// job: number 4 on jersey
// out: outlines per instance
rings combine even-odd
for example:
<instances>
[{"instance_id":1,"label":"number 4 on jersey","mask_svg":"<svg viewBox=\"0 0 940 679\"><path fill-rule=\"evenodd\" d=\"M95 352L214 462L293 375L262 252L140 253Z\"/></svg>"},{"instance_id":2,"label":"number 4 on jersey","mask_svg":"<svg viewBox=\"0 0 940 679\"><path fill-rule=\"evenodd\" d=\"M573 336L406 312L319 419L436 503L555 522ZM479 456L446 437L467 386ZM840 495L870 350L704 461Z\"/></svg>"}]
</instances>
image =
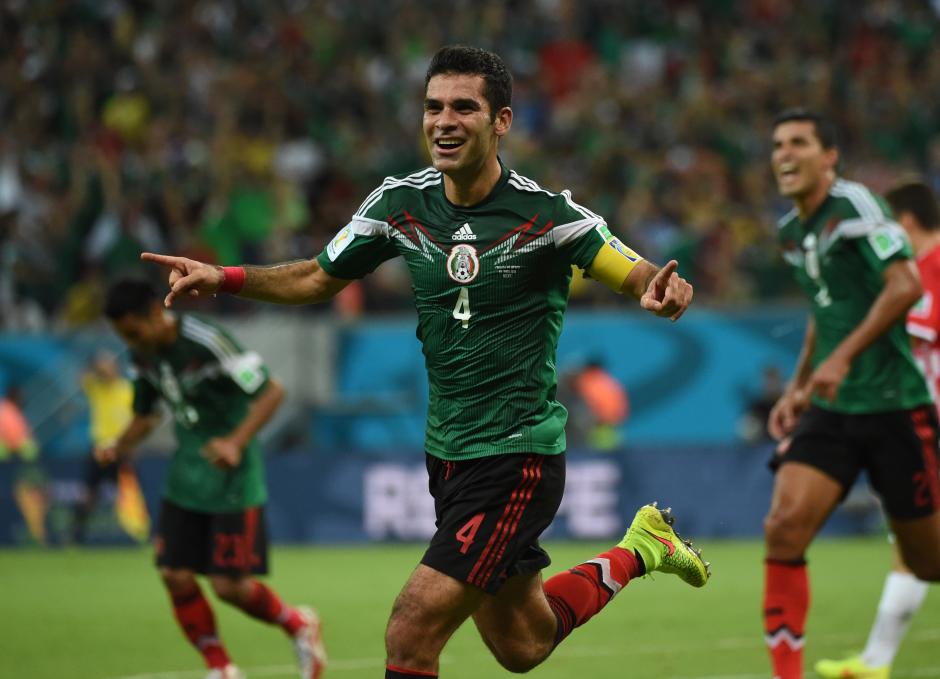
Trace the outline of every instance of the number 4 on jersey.
<instances>
[{"instance_id":1,"label":"number 4 on jersey","mask_svg":"<svg viewBox=\"0 0 940 679\"><path fill-rule=\"evenodd\" d=\"M468 288L461 288L452 314L455 319L462 321L462 328L467 329L469 324L469 320L471 316L469 301Z\"/></svg>"}]
</instances>

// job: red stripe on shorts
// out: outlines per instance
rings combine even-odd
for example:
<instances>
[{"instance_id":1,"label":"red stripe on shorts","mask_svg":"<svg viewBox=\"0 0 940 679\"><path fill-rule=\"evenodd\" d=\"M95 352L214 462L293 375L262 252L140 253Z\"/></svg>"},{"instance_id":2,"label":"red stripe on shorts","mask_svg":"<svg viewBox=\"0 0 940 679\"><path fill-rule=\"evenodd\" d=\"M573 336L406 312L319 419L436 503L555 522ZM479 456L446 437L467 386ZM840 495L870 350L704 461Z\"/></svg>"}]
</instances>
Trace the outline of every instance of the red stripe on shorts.
<instances>
[{"instance_id":1,"label":"red stripe on shorts","mask_svg":"<svg viewBox=\"0 0 940 679\"><path fill-rule=\"evenodd\" d=\"M491 561L489 566L484 573L482 579L484 583L489 581L493 574L494 569L500 562L504 554L509 542L515 534L524 511L528 505L537 486L541 479L541 474L540 470L544 457L539 455L532 471L534 475L523 494L522 501L518 503L514 515L510 518L511 524L494 557Z\"/></svg>"},{"instance_id":2,"label":"red stripe on shorts","mask_svg":"<svg viewBox=\"0 0 940 679\"><path fill-rule=\"evenodd\" d=\"M492 575L493 570L504 552L506 545L518 526L518 519L531 499L532 493L540 478L539 466L541 466L542 456L528 456L523 464L522 478L510 497L501 517L497 523L484 550L467 579L471 583L482 588Z\"/></svg>"},{"instance_id":3,"label":"red stripe on shorts","mask_svg":"<svg viewBox=\"0 0 940 679\"><path fill-rule=\"evenodd\" d=\"M258 518L258 507L253 507L245 510L244 521L244 533L243 538L244 542L240 567L245 572L249 572L257 559L255 553L255 546Z\"/></svg>"},{"instance_id":4,"label":"red stripe on shorts","mask_svg":"<svg viewBox=\"0 0 940 679\"><path fill-rule=\"evenodd\" d=\"M938 463L936 447L937 439L937 433L928 417L928 412L923 408L912 411L912 418L914 422L916 433L921 442L924 465L930 495L931 507L935 510L940 508L940 467Z\"/></svg>"}]
</instances>

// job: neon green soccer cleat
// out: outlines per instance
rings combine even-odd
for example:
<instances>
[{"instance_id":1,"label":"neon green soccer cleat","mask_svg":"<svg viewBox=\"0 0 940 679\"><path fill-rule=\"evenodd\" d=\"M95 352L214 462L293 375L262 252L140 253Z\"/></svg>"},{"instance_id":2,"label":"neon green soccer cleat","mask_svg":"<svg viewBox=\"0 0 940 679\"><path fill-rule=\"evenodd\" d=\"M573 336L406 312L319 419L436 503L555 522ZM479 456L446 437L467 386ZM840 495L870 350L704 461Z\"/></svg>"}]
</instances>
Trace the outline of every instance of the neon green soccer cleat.
<instances>
[{"instance_id":1,"label":"neon green soccer cleat","mask_svg":"<svg viewBox=\"0 0 940 679\"><path fill-rule=\"evenodd\" d=\"M841 660L834 660L824 659L817 662L814 668L817 674L826 679L890 679L890 665L875 667L869 666L863 659L861 655L857 655Z\"/></svg>"},{"instance_id":2,"label":"neon green soccer cleat","mask_svg":"<svg viewBox=\"0 0 940 679\"><path fill-rule=\"evenodd\" d=\"M691 541L684 540L673 530L672 525L675 520L668 508L661 511L656 502L640 507L623 539L617 546L638 553L643 560L647 574L657 571L678 575L685 582L695 587L703 587L711 575L709 563L703 560L700 550L693 549Z\"/></svg>"}]
</instances>

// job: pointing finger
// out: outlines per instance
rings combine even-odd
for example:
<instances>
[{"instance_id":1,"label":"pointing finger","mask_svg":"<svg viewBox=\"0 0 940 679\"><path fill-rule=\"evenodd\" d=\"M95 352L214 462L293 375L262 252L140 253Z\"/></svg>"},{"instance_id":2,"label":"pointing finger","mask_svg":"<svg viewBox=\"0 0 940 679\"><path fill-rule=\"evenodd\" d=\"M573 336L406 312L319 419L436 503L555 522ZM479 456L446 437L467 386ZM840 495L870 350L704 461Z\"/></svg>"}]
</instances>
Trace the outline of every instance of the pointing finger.
<instances>
[{"instance_id":1,"label":"pointing finger","mask_svg":"<svg viewBox=\"0 0 940 679\"><path fill-rule=\"evenodd\" d=\"M148 252L143 252L139 255L141 260L154 262L166 266L174 266L181 262L183 258Z\"/></svg>"},{"instance_id":2,"label":"pointing finger","mask_svg":"<svg viewBox=\"0 0 940 679\"><path fill-rule=\"evenodd\" d=\"M656 279L661 282L666 282L677 269L678 265L677 260L673 259L663 266L657 274Z\"/></svg>"}]
</instances>

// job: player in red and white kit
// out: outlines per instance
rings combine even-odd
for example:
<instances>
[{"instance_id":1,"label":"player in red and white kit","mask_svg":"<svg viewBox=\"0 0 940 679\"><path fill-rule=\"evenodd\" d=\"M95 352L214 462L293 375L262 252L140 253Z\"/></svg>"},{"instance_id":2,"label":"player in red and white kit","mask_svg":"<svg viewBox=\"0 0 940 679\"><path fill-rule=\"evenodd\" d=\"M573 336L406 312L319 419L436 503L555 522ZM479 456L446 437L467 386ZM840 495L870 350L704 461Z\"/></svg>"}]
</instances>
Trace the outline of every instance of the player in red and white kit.
<instances>
[{"instance_id":1,"label":"player in red and white kit","mask_svg":"<svg viewBox=\"0 0 940 679\"><path fill-rule=\"evenodd\" d=\"M919 302L909 311L906 326L911 337L915 359L924 372L934 404L940 404L940 278L940 208L932 191L925 183L911 182L896 187L885 195L898 222L908 234L915 254L924 292ZM865 649L860 654L841 660L820 660L815 668L819 675L828 679L889 679L891 666L912 618L925 600L928 584L916 578L905 565L895 544L892 569L887 576L876 616ZM929 484L936 481L937 473L935 468L932 475L925 474L918 481L922 493L929 493Z\"/></svg>"}]
</instances>

